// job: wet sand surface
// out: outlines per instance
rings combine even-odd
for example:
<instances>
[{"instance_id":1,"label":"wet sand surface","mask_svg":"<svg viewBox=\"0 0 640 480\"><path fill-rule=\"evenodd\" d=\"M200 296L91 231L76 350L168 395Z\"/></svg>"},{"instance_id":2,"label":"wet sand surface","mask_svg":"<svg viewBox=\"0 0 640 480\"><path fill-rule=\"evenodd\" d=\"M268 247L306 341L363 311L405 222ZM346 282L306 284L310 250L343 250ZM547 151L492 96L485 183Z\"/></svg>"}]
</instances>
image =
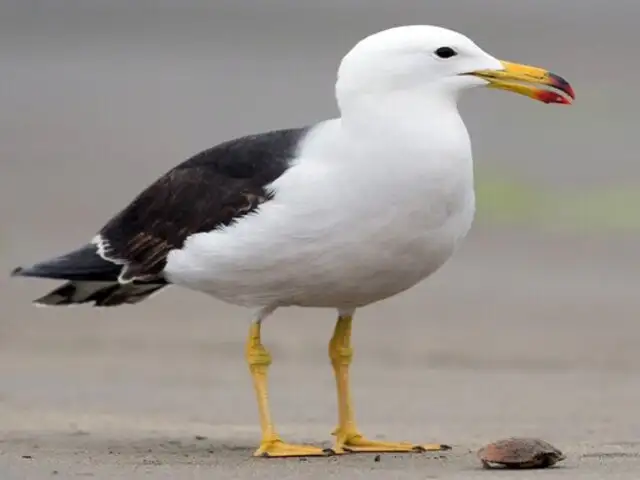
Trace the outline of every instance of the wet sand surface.
<instances>
[{"instance_id":1,"label":"wet sand surface","mask_svg":"<svg viewBox=\"0 0 640 480\"><path fill-rule=\"evenodd\" d=\"M564 451L569 458L544 474L545 478L636 478L640 462L640 354L637 232L583 231L507 225L480 220L460 251L437 275L405 294L359 311L355 325L354 400L362 432L381 439L450 443L455 449L442 455L355 455L305 460L251 459L259 437L257 412L242 349L251 313L175 287L139 306L114 310L33 308L29 303L56 282L0 279L0 477L4 480L58 478L138 479L259 478L265 479L344 478L535 478L541 473L483 471L473 452L484 443L511 435L541 436ZM2 75L0 129L0 267L5 270L67 250L88 240L107 218L158 175L188 155L233 135L314 121L336 114L331 91L336 62L351 44L367 33L399 23L437 23L460 29L502 58L547 66L573 81L579 100L571 110L545 107L505 93L473 92L461 105L473 137L477 167L507 169L539 184L566 189L637 184L640 168L633 146L636 99L625 94L640 78L640 69L624 59L635 54L638 32L631 26L640 10L633 2L562 2L463 2L400 2L394 9L382 2L331 1L306 7L282 0L257 8L250 2L219 2L215 11L190 1L191 8L127 7L71 8L73 1L45 10L34 1L18 9L3 1L0 28ZM326 349L335 316L333 311L290 309L277 312L265 328L265 342L275 356L271 376L272 409L279 428L286 440L329 445L336 415L334 386Z\"/></svg>"}]
</instances>

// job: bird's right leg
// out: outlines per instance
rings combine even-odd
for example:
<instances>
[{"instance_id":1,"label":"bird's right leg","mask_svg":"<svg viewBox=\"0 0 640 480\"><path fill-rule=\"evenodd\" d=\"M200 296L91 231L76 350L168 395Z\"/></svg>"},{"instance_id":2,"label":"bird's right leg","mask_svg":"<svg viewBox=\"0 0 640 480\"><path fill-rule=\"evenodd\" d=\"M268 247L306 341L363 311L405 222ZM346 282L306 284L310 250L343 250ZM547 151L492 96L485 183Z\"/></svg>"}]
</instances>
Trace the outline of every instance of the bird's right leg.
<instances>
[{"instance_id":1,"label":"bird's right leg","mask_svg":"<svg viewBox=\"0 0 640 480\"><path fill-rule=\"evenodd\" d=\"M327 454L323 449L317 447L284 443L276 432L271 417L269 405L267 378L268 368L271 363L271 355L261 343L260 332L261 322L257 321L252 324L246 346L246 356L257 398L262 435L260 446L255 452L253 456L268 457L290 457L313 456L323 456Z\"/></svg>"}]
</instances>

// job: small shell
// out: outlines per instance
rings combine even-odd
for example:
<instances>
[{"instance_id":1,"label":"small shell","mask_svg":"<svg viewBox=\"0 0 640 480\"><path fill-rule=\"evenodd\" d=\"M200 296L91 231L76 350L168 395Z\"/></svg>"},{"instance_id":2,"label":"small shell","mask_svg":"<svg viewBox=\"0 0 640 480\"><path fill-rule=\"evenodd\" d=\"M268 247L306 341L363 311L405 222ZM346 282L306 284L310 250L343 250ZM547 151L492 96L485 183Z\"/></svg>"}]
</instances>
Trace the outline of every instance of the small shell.
<instances>
[{"instance_id":1,"label":"small shell","mask_svg":"<svg viewBox=\"0 0 640 480\"><path fill-rule=\"evenodd\" d=\"M479 458L485 468L495 468L495 464L502 465L503 467L516 469L535 468L547 468L566 458L562 452L548 443L542 440L533 438L522 438L512 437L491 443L481 448L477 453Z\"/></svg>"}]
</instances>

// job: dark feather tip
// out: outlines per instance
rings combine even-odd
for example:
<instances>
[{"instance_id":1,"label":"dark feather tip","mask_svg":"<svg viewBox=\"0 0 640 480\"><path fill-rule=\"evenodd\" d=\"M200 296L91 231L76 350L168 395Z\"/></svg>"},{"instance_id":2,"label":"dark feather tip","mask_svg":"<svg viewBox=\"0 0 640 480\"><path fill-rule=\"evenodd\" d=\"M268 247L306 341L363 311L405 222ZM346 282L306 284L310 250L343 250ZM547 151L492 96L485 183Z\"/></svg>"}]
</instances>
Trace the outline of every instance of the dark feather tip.
<instances>
[{"instance_id":1,"label":"dark feather tip","mask_svg":"<svg viewBox=\"0 0 640 480\"><path fill-rule=\"evenodd\" d=\"M22 272L24 270L23 267L17 267L12 270L11 274L12 278L14 276L19 276Z\"/></svg>"}]
</instances>

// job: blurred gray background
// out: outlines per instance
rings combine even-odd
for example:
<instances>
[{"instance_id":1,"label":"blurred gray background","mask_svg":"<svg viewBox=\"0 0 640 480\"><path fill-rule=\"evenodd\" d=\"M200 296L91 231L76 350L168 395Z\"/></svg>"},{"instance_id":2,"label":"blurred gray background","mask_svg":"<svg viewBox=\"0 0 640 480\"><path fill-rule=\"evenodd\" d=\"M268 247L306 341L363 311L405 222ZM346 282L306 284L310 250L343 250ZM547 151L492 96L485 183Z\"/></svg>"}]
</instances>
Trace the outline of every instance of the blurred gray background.
<instances>
[{"instance_id":1,"label":"blurred gray background","mask_svg":"<svg viewBox=\"0 0 640 480\"><path fill-rule=\"evenodd\" d=\"M208 0L2 0L0 6L0 266L7 274L12 267L58 254L86 242L103 223L159 175L193 153L234 136L317 121L337 114L332 89L339 59L363 36L399 24L428 23L460 30L498 58L542 66L570 79L578 95L572 108L549 106L504 92L475 90L464 97L460 107L472 136L480 196L478 221L463 248L437 275L408 293L361 311L355 327L354 389L362 420L400 435L470 444L494 433L549 432L573 444L638 439L640 382L638 266L640 160L637 155L640 70L638 62L640 3L632 0L394 0ZM135 431L109 436L116 443L146 436L148 430L191 431L190 421L230 445L238 435L247 455L257 439L257 416L242 350L250 313L177 288L135 307L114 310L33 308L28 302L56 284L44 281L6 279L0 281L0 409L9 471L24 472L10 458L30 431L63 431L73 425L92 430ZM265 338L273 353L273 411L294 436L328 434L334 422L334 391L326 354L334 311L280 311L267 324ZM50 459L62 455L52 440Z\"/></svg>"}]
</instances>

